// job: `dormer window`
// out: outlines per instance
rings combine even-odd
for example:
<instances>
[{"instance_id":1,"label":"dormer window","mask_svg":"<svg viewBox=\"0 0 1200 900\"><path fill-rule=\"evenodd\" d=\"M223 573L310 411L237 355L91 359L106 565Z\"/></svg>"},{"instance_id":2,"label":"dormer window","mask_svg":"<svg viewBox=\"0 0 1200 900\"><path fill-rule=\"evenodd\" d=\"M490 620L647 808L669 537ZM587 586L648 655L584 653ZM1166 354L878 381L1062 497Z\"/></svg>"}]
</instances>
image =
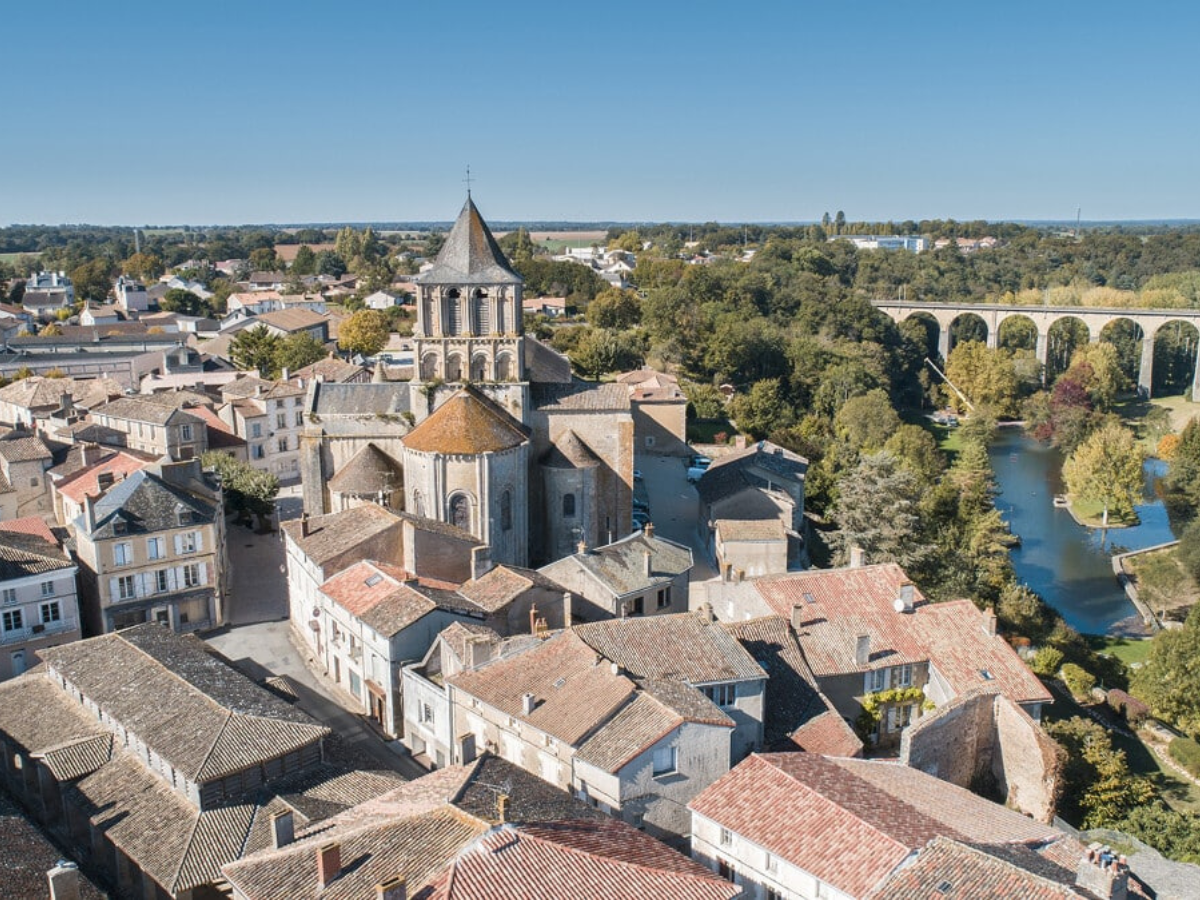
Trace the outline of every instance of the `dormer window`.
<instances>
[{"instance_id":1,"label":"dormer window","mask_svg":"<svg viewBox=\"0 0 1200 900\"><path fill-rule=\"evenodd\" d=\"M177 524L182 525L192 524L193 520L193 514L192 510L182 505L178 505L176 508L176 512Z\"/></svg>"},{"instance_id":2,"label":"dormer window","mask_svg":"<svg viewBox=\"0 0 1200 900\"><path fill-rule=\"evenodd\" d=\"M118 515L113 520L113 530L115 534L123 535L128 533L128 524L125 519Z\"/></svg>"}]
</instances>

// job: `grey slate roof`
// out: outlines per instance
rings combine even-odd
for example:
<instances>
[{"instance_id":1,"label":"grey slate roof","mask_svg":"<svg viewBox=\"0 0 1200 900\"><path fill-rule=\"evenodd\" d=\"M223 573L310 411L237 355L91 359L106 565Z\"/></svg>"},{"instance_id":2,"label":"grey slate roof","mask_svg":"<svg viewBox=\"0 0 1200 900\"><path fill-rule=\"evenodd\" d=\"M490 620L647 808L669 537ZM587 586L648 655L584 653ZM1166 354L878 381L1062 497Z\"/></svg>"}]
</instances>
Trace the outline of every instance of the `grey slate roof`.
<instances>
[{"instance_id":1,"label":"grey slate roof","mask_svg":"<svg viewBox=\"0 0 1200 900\"><path fill-rule=\"evenodd\" d=\"M142 469L131 474L108 491L95 505L96 528L90 532L92 539L105 539L127 534L150 534L191 524L207 524L216 520L217 505L195 496ZM81 533L89 533L82 515L74 524ZM181 523L179 516L180 510L190 512L190 519ZM117 530L118 519L123 526L122 532Z\"/></svg>"},{"instance_id":2,"label":"grey slate roof","mask_svg":"<svg viewBox=\"0 0 1200 900\"><path fill-rule=\"evenodd\" d=\"M529 381L533 383L555 383L566 384L573 380L569 361L567 357L531 336L526 336L524 342L525 364Z\"/></svg>"},{"instance_id":3,"label":"grey slate roof","mask_svg":"<svg viewBox=\"0 0 1200 900\"><path fill-rule=\"evenodd\" d=\"M138 397L122 397L92 409L92 414L148 423L161 426L173 423L190 423L203 426L203 420L191 414L164 403Z\"/></svg>"},{"instance_id":4,"label":"grey slate roof","mask_svg":"<svg viewBox=\"0 0 1200 900\"><path fill-rule=\"evenodd\" d=\"M697 492L704 503L711 504L748 486L765 488L768 482L752 469L759 469L790 481L799 482L804 480L808 465L804 458L764 440L745 450L715 460L697 483Z\"/></svg>"},{"instance_id":5,"label":"grey slate roof","mask_svg":"<svg viewBox=\"0 0 1200 900\"><path fill-rule=\"evenodd\" d=\"M28 534L0 531L0 582L51 572L71 566L72 562L64 553L41 538Z\"/></svg>"},{"instance_id":6,"label":"grey slate roof","mask_svg":"<svg viewBox=\"0 0 1200 900\"><path fill-rule=\"evenodd\" d=\"M410 385L406 382L386 383L342 383L334 384L326 382L314 385L315 395L312 411L322 417L335 416L398 415L409 410Z\"/></svg>"},{"instance_id":7,"label":"grey slate roof","mask_svg":"<svg viewBox=\"0 0 1200 900\"><path fill-rule=\"evenodd\" d=\"M553 579L560 567L573 564L589 572L617 596L621 596L665 584L674 578L690 570L693 564L692 552L689 548L668 540L638 532L616 542L572 555L542 568L543 572ZM646 571L645 555L650 553L650 573Z\"/></svg>"},{"instance_id":8,"label":"grey slate roof","mask_svg":"<svg viewBox=\"0 0 1200 900\"><path fill-rule=\"evenodd\" d=\"M655 681L686 682L693 685L740 680L764 679L767 675L747 651L721 627L696 612L682 614L621 618L577 625L574 630L578 637L606 658L618 664L633 677L652 687Z\"/></svg>"},{"instance_id":9,"label":"grey slate roof","mask_svg":"<svg viewBox=\"0 0 1200 900\"><path fill-rule=\"evenodd\" d=\"M542 411L600 412L627 411L631 409L628 390L625 386L617 383L595 384L578 380L567 383L535 383L531 385L531 395L534 407Z\"/></svg>"},{"instance_id":10,"label":"grey slate roof","mask_svg":"<svg viewBox=\"0 0 1200 900\"><path fill-rule=\"evenodd\" d=\"M368 443L339 471L328 482L329 489L334 492L360 495L369 494L386 493L401 489L404 483L403 470L401 464L378 448L372 443Z\"/></svg>"},{"instance_id":11,"label":"grey slate roof","mask_svg":"<svg viewBox=\"0 0 1200 900\"><path fill-rule=\"evenodd\" d=\"M512 269L472 200L468 197L432 268L413 279L418 284L461 284L466 285L521 284L523 280Z\"/></svg>"}]
</instances>

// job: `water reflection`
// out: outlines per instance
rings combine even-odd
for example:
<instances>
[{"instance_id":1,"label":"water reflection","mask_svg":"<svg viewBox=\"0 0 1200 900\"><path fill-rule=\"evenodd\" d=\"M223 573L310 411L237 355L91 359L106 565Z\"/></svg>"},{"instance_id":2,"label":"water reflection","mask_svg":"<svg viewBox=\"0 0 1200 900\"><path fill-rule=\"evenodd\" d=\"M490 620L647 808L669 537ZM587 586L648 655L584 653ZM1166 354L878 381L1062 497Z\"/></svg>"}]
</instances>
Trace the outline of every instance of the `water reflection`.
<instances>
[{"instance_id":1,"label":"water reflection","mask_svg":"<svg viewBox=\"0 0 1200 900\"><path fill-rule=\"evenodd\" d=\"M1065 491L1061 477L1062 455L1013 429L1003 429L989 451L1001 493L996 503L1022 542L1011 554L1017 577L1059 611L1067 622L1083 633L1105 633L1117 627L1124 629L1131 617L1138 622L1135 611L1112 574L1111 555L1174 540L1163 503L1156 497L1155 483L1165 472L1165 464L1155 460L1147 461L1142 503L1136 507L1141 523L1133 528L1102 530L1085 528L1075 523L1066 509L1053 506L1053 498Z\"/></svg>"}]
</instances>

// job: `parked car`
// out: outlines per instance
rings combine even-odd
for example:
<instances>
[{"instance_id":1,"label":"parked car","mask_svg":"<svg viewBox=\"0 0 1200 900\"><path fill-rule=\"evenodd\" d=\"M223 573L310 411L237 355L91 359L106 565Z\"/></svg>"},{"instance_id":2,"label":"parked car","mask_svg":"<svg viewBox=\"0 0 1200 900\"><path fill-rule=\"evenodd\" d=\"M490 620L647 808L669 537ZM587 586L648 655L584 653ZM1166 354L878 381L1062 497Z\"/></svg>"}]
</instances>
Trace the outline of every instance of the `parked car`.
<instances>
[{"instance_id":1,"label":"parked car","mask_svg":"<svg viewBox=\"0 0 1200 900\"><path fill-rule=\"evenodd\" d=\"M635 511L632 516L633 526L635 530L642 530L650 521L650 517L647 512Z\"/></svg>"},{"instance_id":2,"label":"parked car","mask_svg":"<svg viewBox=\"0 0 1200 900\"><path fill-rule=\"evenodd\" d=\"M649 510L649 503L635 496L632 502L632 507L635 512L643 512L648 514Z\"/></svg>"},{"instance_id":3,"label":"parked car","mask_svg":"<svg viewBox=\"0 0 1200 900\"><path fill-rule=\"evenodd\" d=\"M636 469L633 472L633 479L635 482L644 480L643 474L640 470Z\"/></svg>"},{"instance_id":4,"label":"parked car","mask_svg":"<svg viewBox=\"0 0 1200 900\"><path fill-rule=\"evenodd\" d=\"M687 473L687 481L693 484L702 478L707 471L707 466L693 466L688 468Z\"/></svg>"},{"instance_id":5,"label":"parked car","mask_svg":"<svg viewBox=\"0 0 1200 900\"><path fill-rule=\"evenodd\" d=\"M706 456L697 454L690 457L688 463L689 468L706 468L711 464L712 460Z\"/></svg>"}]
</instances>

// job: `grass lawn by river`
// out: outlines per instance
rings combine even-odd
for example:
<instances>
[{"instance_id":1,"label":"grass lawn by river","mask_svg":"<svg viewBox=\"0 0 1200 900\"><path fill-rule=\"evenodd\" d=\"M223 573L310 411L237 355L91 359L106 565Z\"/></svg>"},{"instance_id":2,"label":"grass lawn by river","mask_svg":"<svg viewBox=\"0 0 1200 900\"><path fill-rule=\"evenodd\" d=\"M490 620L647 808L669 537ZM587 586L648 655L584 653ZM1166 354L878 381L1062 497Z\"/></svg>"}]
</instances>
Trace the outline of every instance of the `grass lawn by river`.
<instances>
[{"instance_id":1,"label":"grass lawn by river","mask_svg":"<svg viewBox=\"0 0 1200 900\"><path fill-rule=\"evenodd\" d=\"M1098 653L1115 657L1120 660L1128 666L1132 666L1144 662L1150 652L1151 644L1150 639L1142 639L1097 635L1088 635L1086 639L1090 647Z\"/></svg>"},{"instance_id":2,"label":"grass lawn by river","mask_svg":"<svg viewBox=\"0 0 1200 900\"><path fill-rule=\"evenodd\" d=\"M1071 500L1070 509L1075 519L1082 525L1095 528L1103 527L1103 503L1095 501ZM1107 527L1112 528L1130 527L1137 525L1140 521L1134 512L1126 517L1120 516L1110 510L1108 520Z\"/></svg>"}]
</instances>

